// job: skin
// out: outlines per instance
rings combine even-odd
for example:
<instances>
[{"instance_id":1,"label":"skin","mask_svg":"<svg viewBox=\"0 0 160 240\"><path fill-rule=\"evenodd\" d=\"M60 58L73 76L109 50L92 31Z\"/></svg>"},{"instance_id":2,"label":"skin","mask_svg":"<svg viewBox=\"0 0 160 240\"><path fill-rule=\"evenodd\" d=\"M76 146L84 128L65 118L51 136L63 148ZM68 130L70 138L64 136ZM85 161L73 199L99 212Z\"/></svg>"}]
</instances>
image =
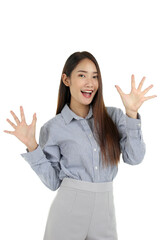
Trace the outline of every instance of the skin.
<instances>
[{"instance_id":1,"label":"skin","mask_svg":"<svg viewBox=\"0 0 160 240\"><path fill-rule=\"evenodd\" d=\"M93 72L97 72L97 70L95 64L90 60L86 58L86 59L81 60L80 62L72 72L70 77L66 77L68 76L66 74L62 74L62 80L64 84L70 88L71 97L70 106L69 106L72 111L79 116L83 117L84 118L86 117L89 111L89 105L92 101L95 95L98 88L98 74ZM90 98L85 98L81 92L81 91L88 90L94 90ZM87 71L87 73L81 72L77 72L80 70Z\"/></svg>"},{"instance_id":2,"label":"skin","mask_svg":"<svg viewBox=\"0 0 160 240\"><path fill-rule=\"evenodd\" d=\"M62 76L63 83L70 88L71 96L70 107L73 112L80 116L84 118L87 116L89 109L89 105L92 101L98 89L98 84L97 73L92 73L97 71L96 67L92 61L88 59L83 59L72 72L70 79L65 73ZM129 94L125 94L117 84L115 86L120 96L125 108L127 116L133 118L137 118L138 110L144 101L157 97L157 95L147 96L148 97L143 96L153 87L153 84L148 87L142 91L142 87L146 77L143 77L136 90L135 85L135 78L132 73L131 80L131 91ZM8 123L13 127L15 131L10 131L4 130L5 133L11 134L17 137L20 141L26 145L29 151L34 151L38 146L35 138L36 122L37 120L36 113L33 114L33 119L31 124L27 125L25 118L24 111L22 106L20 106L20 111L21 119L20 121L13 111L10 111L16 123L16 124L7 119ZM87 89L93 89L94 91L90 98L86 98L82 95L81 90L83 91ZM80 70L87 71L87 73L81 72L76 72Z\"/></svg>"},{"instance_id":3,"label":"skin","mask_svg":"<svg viewBox=\"0 0 160 240\"><path fill-rule=\"evenodd\" d=\"M126 112L127 115L132 118L137 118L137 116L138 110L143 103L143 102L153 98L157 97L157 95L147 96L148 97L143 96L153 87L153 84L152 84L148 87L145 90L141 91L143 84L146 78L147 77L143 77L140 83L139 84L137 89L136 90L135 83L135 77L132 73L131 78L131 91L129 94L125 94L118 85L115 85L116 88L118 92L119 93L125 108Z\"/></svg>"}]
</instances>

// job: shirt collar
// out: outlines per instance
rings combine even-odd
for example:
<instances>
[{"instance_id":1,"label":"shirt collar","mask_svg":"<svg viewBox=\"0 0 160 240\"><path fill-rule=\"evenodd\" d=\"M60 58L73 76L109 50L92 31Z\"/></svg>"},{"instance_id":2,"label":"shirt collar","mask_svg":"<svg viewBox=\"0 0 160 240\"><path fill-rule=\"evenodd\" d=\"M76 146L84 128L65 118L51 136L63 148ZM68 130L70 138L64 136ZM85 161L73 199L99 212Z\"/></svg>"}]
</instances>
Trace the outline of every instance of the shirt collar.
<instances>
[{"instance_id":1,"label":"shirt collar","mask_svg":"<svg viewBox=\"0 0 160 240\"><path fill-rule=\"evenodd\" d=\"M67 125L68 124L69 124L74 117L76 120L84 119L88 119L91 118L93 114L92 113L92 107L91 103L90 106L88 114L85 118L79 116L74 113L69 107L67 103L66 103L61 111L61 114L64 119Z\"/></svg>"}]
</instances>

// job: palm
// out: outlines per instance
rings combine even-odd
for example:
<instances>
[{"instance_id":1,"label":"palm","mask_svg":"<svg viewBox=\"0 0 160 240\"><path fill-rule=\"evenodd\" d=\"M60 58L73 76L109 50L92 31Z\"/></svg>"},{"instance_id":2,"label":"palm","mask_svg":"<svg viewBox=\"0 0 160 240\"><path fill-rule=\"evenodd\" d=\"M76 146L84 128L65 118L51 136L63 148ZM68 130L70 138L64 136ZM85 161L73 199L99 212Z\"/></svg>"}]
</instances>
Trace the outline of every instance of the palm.
<instances>
[{"instance_id":1,"label":"palm","mask_svg":"<svg viewBox=\"0 0 160 240\"><path fill-rule=\"evenodd\" d=\"M33 139L31 138L35 137L35 130L33 126L34 125L29 124L31 125L27 125L26 122L21 122L16 128L14 132L14 135L21 141L25 144L27 144L29 139Z\"/></svg>"},{"instance_id":2,"label":"palm","mask_svg":"<svg viewBox=\"0 0 160 240\"><path fill-rule=\"evenodd\" d=\"M22 142L26 145L31 145L35 140L35 133L36 123L37 117L36 119L36 114L33 115L33 119L31 124L29 125L27 125L25 118L24 112L22 107L20 107L21 120L21 122L13 111L11 111L12 117L13 115L14 119L17 124L18 125L16 125L8 119L7 120L10 124L15 130L16 131L9 131L5 130L4 132L11 134L15 136Z\"/></svg>"},{"instance_id":3,"label":"palm","mask_svg":"<svg viewBox=\"0 0 160 240\"><path fill-rule=\"evenodd\" d=\"M133 74L131 77L131 90L130 94L125 94L118 85L115 85L119 93L126 110L129 110L134 112L138 112L138 110L143 103L145 101L152 98L156 97L156 95L146 97L144 96L153 86L153 84L149 86L149 87L142 91L141 90L143 84L145 79L145 77L144 76L139 84L138 88L136 90L135 83L135 78Z\"/></svg>"}]
</instances>

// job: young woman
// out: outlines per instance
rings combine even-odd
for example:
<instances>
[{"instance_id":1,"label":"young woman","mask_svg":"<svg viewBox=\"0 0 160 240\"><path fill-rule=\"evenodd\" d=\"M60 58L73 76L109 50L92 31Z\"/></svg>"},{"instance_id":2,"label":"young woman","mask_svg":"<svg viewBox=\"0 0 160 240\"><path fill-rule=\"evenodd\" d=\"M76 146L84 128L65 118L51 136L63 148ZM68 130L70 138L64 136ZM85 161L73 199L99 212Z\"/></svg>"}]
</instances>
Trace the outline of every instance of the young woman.
<instances>
[{"instance_id":1,"label":"young woman","mask_svg":"<svg viewBox=\"0 0 160 240\"><path fill-rule=\"evenodd\" d=\"M20 154L30 165L45 185L49 188L54 191L58 190L50 208L43 240L105 240L118 240L113 191L113 180L117 173L121 152L124 163L133 165L141 163L145 154L145 144L143 140L141 128L141 118L138 110L144 101L156 97L156 95L145 97L144 95L154 86L152 85L141 91L145 78L144 76L136 90L134 74L131 77L131 90L130 94L124 94L120 87L116 85L116 88L121 98L125 108L126 114L119 108L105 106L103 99L102 88L102 80L99 66L93 55L88 52L84 51L74 53L67 59L62 72L60 83L56 116L46 122L40 129L39 143L38 145L35 138L36 120L37 122L36 114L33 115L32 123L27 126L24 113L22 106L20 106L21 122L12 110L11 113L17 124L17 126L8 119L7 120L15 130L6 132L14 135L27 146L26 153Z\"/></svg>"}]
</instances>

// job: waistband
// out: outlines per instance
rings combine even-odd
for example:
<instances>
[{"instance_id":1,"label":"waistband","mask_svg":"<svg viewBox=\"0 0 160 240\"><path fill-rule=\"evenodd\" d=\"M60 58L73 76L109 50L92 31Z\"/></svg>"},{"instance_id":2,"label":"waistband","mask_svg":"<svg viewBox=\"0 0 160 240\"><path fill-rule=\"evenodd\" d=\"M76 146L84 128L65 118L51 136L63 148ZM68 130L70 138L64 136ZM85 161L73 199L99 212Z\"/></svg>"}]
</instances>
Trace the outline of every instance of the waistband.
<instances>
[{"instance_id":1,"label":"waistband","mask_svg":"<svg viewBox=\"0 0 160 240\"><path fill-rule=\"evenodd\" d=\"M66 178L65 176L62 181L60 187L66 187L78 189L83 190L95 192L101 192L112 191L113 189L113 181L111 182L101 182L97 183L93 182L84 181L71 178Z\"/></svg>"}]
</instances>

